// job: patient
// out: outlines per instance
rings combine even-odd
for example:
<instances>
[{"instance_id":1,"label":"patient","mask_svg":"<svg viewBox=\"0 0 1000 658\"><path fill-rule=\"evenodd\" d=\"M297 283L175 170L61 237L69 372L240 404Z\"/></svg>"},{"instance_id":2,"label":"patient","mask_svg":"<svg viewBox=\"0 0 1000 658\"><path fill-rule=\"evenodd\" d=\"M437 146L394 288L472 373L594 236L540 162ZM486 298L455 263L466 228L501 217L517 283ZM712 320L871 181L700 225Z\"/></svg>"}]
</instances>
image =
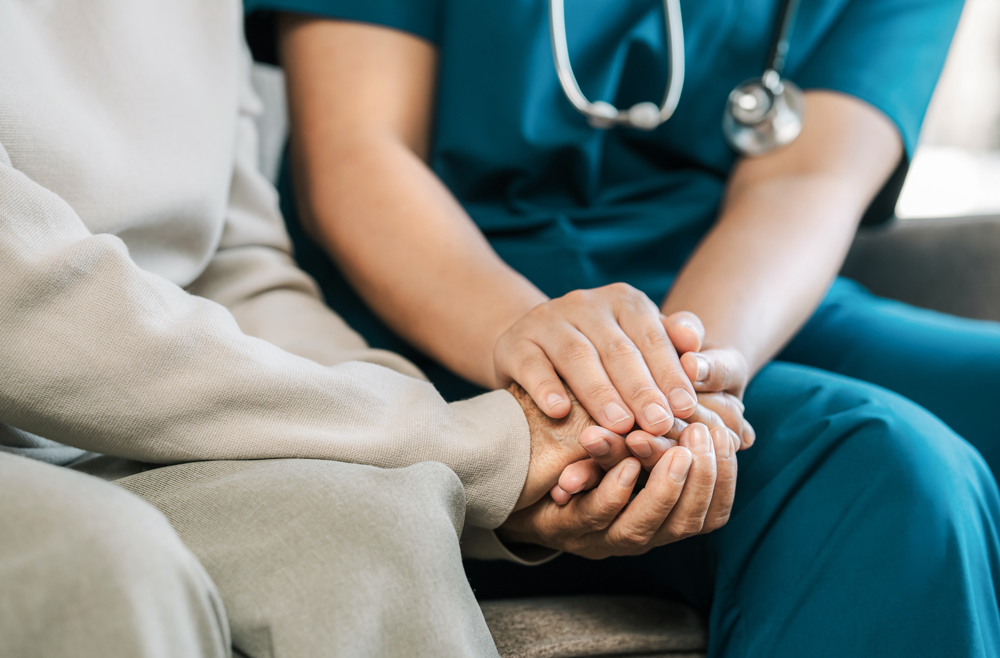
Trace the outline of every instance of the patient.
<instances>
[{"instance_id":1,"label":"patient","mask_svg":"<svg viewBox=\"0 0 1000 658\"><path fill-rule=\"evenodd\" d=\"M260 106L248 82L249 58L240 36L241 6L233 0L76 0L58 4L0 3L0 382L0 656L86 657L498 656L462 568L461 556L539 560L560 547L593 557L645 550L719 527L729 515L736 479L730 434L719 417L700 406L656 443L662 459L648 462L648 483L637 493L640 468L621 435L596 426L578 404L567 404L562 419L551 419L517 386L448 405L410 362L372 348L321 303L314 283L292 262L274 191L257 169L254 118ZM567 466L576 463L582 476L608 471L563 506L547 495ZM696 318L667 323L677 342L697 350L702 338ZM512 554L492 530L510 520L511 538L534 546Z\"/></svg>"}]
</instances>

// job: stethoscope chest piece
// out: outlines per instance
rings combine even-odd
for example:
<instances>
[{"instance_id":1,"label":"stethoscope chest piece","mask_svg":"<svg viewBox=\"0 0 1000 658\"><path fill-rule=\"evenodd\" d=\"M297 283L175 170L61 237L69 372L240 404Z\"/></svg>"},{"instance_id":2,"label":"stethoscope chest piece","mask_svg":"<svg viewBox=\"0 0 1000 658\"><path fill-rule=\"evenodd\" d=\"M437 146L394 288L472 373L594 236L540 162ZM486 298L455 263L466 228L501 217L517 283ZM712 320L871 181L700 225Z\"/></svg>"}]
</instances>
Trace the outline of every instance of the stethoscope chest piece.
<instances>
[{"instance_id":1,"label":"stethoscope chest piece","mask_svg":"<svg viewBox=\"0 0 1000 658\"><path fill-rule=\"evenodd\" d=\"M805 112L804 95L800 88L790 81L781 79L772 71L768 71L764 77L747 80L734 89L729 96L723 119L723 131L726 139L732 148L743 155L752 156L762 155L787 145L794 141L802 131Z\"/></svg>"}]
</instances>

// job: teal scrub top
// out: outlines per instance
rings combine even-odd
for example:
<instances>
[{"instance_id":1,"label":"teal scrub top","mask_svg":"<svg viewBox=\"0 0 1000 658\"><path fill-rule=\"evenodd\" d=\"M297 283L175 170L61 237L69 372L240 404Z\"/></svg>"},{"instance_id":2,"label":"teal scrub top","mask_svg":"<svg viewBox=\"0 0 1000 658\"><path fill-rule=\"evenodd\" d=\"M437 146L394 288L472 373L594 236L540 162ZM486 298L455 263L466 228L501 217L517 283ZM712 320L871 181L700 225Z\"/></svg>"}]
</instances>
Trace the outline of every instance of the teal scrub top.
<instances>
[{"instance_id":1,"label":"teal scrub top","mask_svg":"<svg viewBox=\"0 0 1000 658\"><path fill-rule=\"evenodd\" d=\"M547 0L246 0L249 35L258 55L273 49L273 31L262 30L273 11L293 12L380 25L412 34L437 46L440 57L433 142L429 164L466 209L500 256L551 296L620 281L631 283L659 303L690 253L715 220L735 156L722 135L721 124L726 98L737 83L762 74L782 3L778 0L681 0L687 68L683 93L674 117L655 131L592 129L565 97L552 64ZM962 0L803 0L791 42L785 75L805 90L831 90L860 98L885 114L898 126L908 156L913 152L925 112L942 67L962 6ZM661 101L668 75L662 0L568 0L565 8L570 54L580 86L591 101L606 100L624 109L639 101ZM330 298L331 287L324 284L329 302L376 345L398 349L375 318ZM282 191L289 202L287 175Z\"/></svg>"}]
</instances>

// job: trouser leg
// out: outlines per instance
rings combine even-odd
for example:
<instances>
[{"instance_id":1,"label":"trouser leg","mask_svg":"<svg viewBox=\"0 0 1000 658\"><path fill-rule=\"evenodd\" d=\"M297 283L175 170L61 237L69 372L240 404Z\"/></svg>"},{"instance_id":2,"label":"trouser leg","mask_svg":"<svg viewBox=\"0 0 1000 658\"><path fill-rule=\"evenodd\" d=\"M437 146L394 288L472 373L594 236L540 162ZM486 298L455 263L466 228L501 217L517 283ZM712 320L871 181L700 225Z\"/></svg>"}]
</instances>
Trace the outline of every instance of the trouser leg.
<instances>
[{"instance_id":1,"label":"trouser leg","mask_svg":"<svg viewBox=\"0 0 1000 658\"><path fill-rule=\"evenodd\" d=\"M312 459L273 461L192 463L148 471L117 482L160 508L218 585L230 620L234 650L252 658L318 656L497 657L497 653L487 627L462 570L459 541L465 510L464 489L455 474L442 464L426 463L395 471Z\"/></svg>"},{"instance_id":2,"label":"trouser leg","mask_svg":"<svg viewBox=\"0 0 1000 658\"><path fill-rule=\"evenodd\" d=\"M162 514L138 498L96 478L0 452L0 655L21 658L218 658L229 654L228 629L222 604L213 584L194 556L187 550Z\"/></svg>"},{"instance_id":3,"label":"trouser leg","mask_svg":"<svg viewBox=\"0 0 1000 658\"><path fill-rule=\"evenodd\" d=\"M762 440L740 457L740 483L730 523L711 537L717 557L715 599L712 611L711 655L794 656L986 656L1000 653L1000 613L996 594L1000 578L1000 497L994 477L978 452L937 418L912 402L878 387L799 366L775 364L763 370L747 392L747 414Z\"/></svg>"},{"instance_id":4,"label":"trouser leg","mask_svg":"<svg viewBox=\"0 0 1000 658\"><path fill-rule=\"evenodd\" d=\"M996 400L1000 393L1000 323L966 319L915 307L899 302L876 297L854 282L840 278L814 316L779 358L873 383L898 393L931 411L981 452L995 473L1000 473L1000 434L997 430Z\"/></svg>"}]
</instances>

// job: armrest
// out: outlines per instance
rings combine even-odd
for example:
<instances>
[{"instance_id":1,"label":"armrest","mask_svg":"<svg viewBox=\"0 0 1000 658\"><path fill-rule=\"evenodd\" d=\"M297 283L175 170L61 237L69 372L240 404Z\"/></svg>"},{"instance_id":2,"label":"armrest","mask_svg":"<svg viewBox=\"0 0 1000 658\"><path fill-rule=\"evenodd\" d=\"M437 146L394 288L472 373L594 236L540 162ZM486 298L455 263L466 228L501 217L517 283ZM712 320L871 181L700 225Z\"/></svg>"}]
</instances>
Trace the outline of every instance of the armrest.
<instances>
[{"instance_id":1,"label":"armrest","mask_svg":"<svg viewBox=\"0 0 1000 658\"><path fill-rule=\"evenodd\" d=\"M841 274L862 283L877 295L892 298L918 306L966 317L1000 321L1000 216L897 221L886 228L862 230L856 239Z\"/></svg>"}]
</instances>

